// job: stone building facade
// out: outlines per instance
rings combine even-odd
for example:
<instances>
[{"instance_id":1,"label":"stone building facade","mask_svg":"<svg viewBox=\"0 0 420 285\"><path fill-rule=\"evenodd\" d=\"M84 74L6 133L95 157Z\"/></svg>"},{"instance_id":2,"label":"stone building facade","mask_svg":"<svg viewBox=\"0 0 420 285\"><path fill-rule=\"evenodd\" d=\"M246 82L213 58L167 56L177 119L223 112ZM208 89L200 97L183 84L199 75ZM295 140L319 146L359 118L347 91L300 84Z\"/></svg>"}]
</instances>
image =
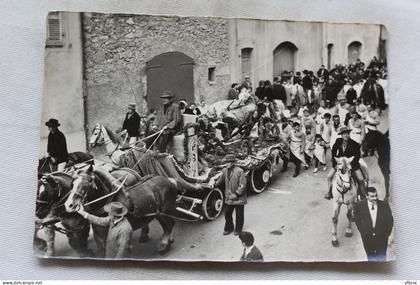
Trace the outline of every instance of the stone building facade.
<instances>
[{"instance_id":1,"label":"stone building facade","mask_svg":"<svg viewBox=\"0 0 420 285\"><path fill-rule=\"evenodd\" d=\"M386 31L382 25L344 24L243 19L208 18L87 13L60 13L66 43L58 47L46 47L43 121L52 116L60 120L65 133L72 136L68 145L77 147L81 150L94 125L99 122L113 130L121 128L128 103L136 102L139 112L145 115L149 109L160 106L160 92L168 89L174 92L178 100L183 98L190 101L211 103L225 98L232 82L242 82L245 75L249 75L255 88L259 80L271 80L283 70L300 71L304 69L317 70L321 64L332 66L337 63L348 64L359 58L367 64L373 56L383 55L383 48L386 42ZM46 132L42 131L42 151L45 147Z\"/></svg>"}]
</instances>

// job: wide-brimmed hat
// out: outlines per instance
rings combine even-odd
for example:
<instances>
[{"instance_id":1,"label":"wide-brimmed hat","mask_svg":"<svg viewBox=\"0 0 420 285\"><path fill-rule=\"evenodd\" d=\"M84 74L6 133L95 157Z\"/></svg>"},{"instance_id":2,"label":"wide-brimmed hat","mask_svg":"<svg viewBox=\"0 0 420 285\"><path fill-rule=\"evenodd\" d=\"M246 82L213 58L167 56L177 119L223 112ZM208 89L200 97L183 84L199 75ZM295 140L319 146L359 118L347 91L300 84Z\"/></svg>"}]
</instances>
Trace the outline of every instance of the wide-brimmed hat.
<instances>
[{"instance_id":1,"label":"wide-brimmed hat","mask_svg":"<svg viewBox=\"0 0 420 285\"><path fill-rule=\"evenodd\" d=\"M104 206L104 210L109 214L111 214L114 216L119 216L121 217L127 214L128 210L127 209L122 203L118 202L112 202Z\"/></svg>"},{"instance_id":2,"label":"wide-brimmed hat","mask_svg":"<svg viewBox=\"0 0 420 285\"><path fill-rule=\"evenodd\" d=\"M338 135L340 135L347 132L349 133L352 131L350 129L345 126L343 128L342 126L339 130Z\"/></svg>"},{"instance_id":3,"label":"wide-brimmed hat","mask_svg":"<svg viewBox=\"0 0 420 285\"><path fill-rule=\"evenodd\" d=\"M128 109L130 109L135 110L136 108L136 104L134 103L129 103L128 105Z\"/></svg>"},{"instance_id":4,"label":"wide-brimmed hat","mask_svg":"<svg viewBox=\"0 0 420 285\"><path fill-rule=\"evenodd\" d=\"M51 118L52 119L48 119L50 120L46 122L45 125L49 127L57 127L61 125L59 124L58 120Z\"/></svg>"},{"instance_id":5,"label":"wide-brimmed hat","mask_svg":"<svg viewBox=\"0 0 420 285\"><path fill-rule=\"evenodd\" d=\"M164 98L173 98L174 96L174 94L170 91L163 91L161 96L159 97Z\"/></svg>"},{"instance_id":6,"label":"wide-brimmed hat","mask_svg":"<svg viewBox=\"0 0 420 285\"><path fill-rule=\"evenodd\" d=\"M228 154L228 156L227 154L223 160L223 162L227 163L230 162L236 162L236 157L232 154Z\"/></svg>"}]
</instances>

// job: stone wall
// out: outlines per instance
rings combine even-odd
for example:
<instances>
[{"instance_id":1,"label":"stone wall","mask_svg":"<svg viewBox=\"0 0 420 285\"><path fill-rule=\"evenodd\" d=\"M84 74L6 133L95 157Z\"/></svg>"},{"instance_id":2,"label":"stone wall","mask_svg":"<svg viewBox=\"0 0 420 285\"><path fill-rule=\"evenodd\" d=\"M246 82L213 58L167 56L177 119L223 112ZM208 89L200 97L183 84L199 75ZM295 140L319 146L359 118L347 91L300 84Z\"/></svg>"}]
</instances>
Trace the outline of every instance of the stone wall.
<instances>
[{"instance_id":1,"label":"stone wall","mask_svg":"<svg viewBox=\"0 0 420 285\"><path fill-rule=\"evenodd\" d=\"M156 56L166 52L181 52L194 59L194 95L196 103L203 99L209 103L225 98L231 82L229 66L229 43L228 24L227 20L215 18L191 18L152 16L85 13L83 16L85 43L84 49L88 123L90 130L97 121L115 130L121 127L128 102L136 102L139 107L139 112L145 114L147 110L146 98L147 92L146 63ZM208 82L208 67L215 67L215 82Z\"/></svg>"}]
</instances>

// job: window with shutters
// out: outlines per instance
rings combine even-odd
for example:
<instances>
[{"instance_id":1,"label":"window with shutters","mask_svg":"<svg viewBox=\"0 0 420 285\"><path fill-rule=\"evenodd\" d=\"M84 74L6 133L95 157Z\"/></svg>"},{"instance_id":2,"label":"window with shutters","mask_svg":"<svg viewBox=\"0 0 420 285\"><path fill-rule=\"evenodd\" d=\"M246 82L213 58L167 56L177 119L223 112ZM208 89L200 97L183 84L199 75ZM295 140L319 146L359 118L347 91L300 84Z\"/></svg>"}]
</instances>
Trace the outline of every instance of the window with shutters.
<instances>
[{"instance_id":1,"label":"window with shutters","mask_svg":"<svg viewBox=\"0 0 420 285\"><path fill-rule=\"evenodd\" d=\"M62 22L61 13L59 12L51 12L48 14L47 21L47 35L46 46L49 47L62 47L63 45L63 35Z\"/></svg>"}]
</instances>

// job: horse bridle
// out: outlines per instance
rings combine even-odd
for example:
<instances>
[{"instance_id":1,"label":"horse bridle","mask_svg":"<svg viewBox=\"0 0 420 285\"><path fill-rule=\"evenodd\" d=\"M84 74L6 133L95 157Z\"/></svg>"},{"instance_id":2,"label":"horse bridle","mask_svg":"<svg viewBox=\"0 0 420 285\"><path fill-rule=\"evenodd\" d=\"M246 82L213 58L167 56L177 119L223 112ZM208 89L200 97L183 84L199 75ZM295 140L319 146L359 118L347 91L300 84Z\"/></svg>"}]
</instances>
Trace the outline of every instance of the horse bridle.
<instances>
[{"instance_id":1,"label":"horse bridle","mask_svg":"<svg viewBox=\"0 0 420 285\"><path fill-rule=\"evenodd\" d=\"M69 193L73 194L73 196L77 196L77 197L81 198L81 204L84 204L86 198L90 189L89 189L83 194L79 193L77 190L77 189L73 191L73 188ZM94 180L90 175L86 174L80 174L80 176L85 176L89 180L89 184L91 187L91 189L96 190L97 188L96 183L95 185Z\"/></svg>"},{"instance_id":2,"label":"horse bridle","mask_svg":"<svg viewBox=\"0 0 420 285\"><path fill-rule=\"evenodd\" d=\"M36 209L36 214L38 214L40 210L44 208L45 207L50 206L50 208L54 210L63 205L62 203L60 206L60 202L61 202L68 196L70 192L63 197L57 201L52 201L54 202L42 200L37 197L36 202L37 203L42 204L43 207L40 207L37 211ZM55 194L56 192L56 188L58 191L58 196L56 197L60 197L61 195L62 189L60 185L58 183L56 187L53 187L50 185ZM46 185L48 183L43 179L41 177L42 185ZM39 192L38 195L36 196L39 196Z\"/></svg>"},{"instance_id":3,"label":"horse bridle","mask_svg":"<svg viewBox=\"0 0 420 285\"><path fill-rule=\"evenodd\" d=\"M344 187L344 183L339 184L337 180L337 186L341 187L339 188L342 189L344 190L342 191L340 191L337 187L336 189L341 195L344 202L344 196L349 190L350 192L351 187L351 177L350 180L348 182L350 185L348 188ZM337 173L337 179L338 177L340 182L346 182L347 184L347 181L344 180L340 174L341 173ZM341 172L342 171L337 169L337 171Z\"/></svg>"}]
</instances>

